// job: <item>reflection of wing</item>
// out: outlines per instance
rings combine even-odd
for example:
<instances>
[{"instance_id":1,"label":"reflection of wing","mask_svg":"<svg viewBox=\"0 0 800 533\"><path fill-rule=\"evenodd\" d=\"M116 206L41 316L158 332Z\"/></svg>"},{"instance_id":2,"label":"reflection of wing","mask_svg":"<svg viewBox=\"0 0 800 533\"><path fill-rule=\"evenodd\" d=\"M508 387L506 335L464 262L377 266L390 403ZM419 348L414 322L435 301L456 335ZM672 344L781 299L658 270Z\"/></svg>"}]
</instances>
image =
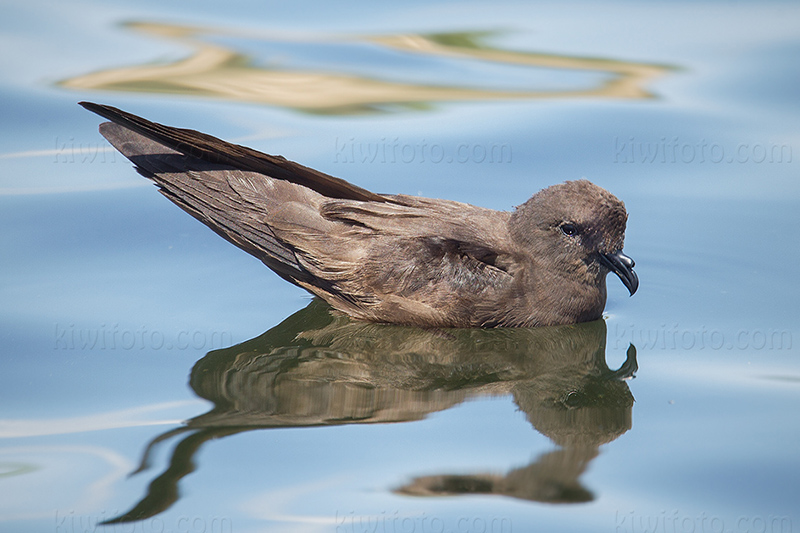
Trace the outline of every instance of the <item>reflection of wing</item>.
<instances>
[{"instance_id":1,"label":"reflection of wing","mask_svg":"<svg viewBox=\"0 0 800 533\"><path fill-rule=\"evenodd\" d=\"M168 468L151 482L146 495L132 510L108 523L124 522L151 517L170 507L178 499L178 482L194 469L192 460L202 443L256 429L414 421L479 395L511 394L532 425L564 448L542 455L533 463L501 475L436 475L418 479L397 491L417 495L470 493L491 493L538 501L588 501L593 496L581 486L579 477L596 454L599 445L613 440L630 428L633 399L621 371L610 371L605 362L606 327L603 321L560 327L434 330L358 322L333 314L328 306L318 299L260 336L230 348L210 352L191 369L190 386L197 395L214 403L213 409L188 421L185 427L165 433L168 438L184 431L190 433L175 446ZM624 368L635 368L635 350L630 350ZM153 446L147 446L140 470L145 470ZM574 394L579 394L583 401L573 402ZM163 442L163 437L155 437L153 444Z\"/></svg>"},{"instance_id":2,"label":"reflection of wing","mask_svg":"<svg viewBox=\"0 0 800 533\"><path fill-rule=\"evenodd\" d=\"M165 196L234 244L257 257L285 279L313 292L349 315L373 321L384 322L472 326L484 324L496 312L491 304L514 287L511 271L516 269L506 226L509 214L450 201L401 196L380 196L340 180L289 161L226 142L198 132L160 125L111 107L85 103L85 107L115 122L101 125L101 133L136 165L140 172L157 183ZM486 318L474 311L486 307Z\"/></svg>"}]
</instances>

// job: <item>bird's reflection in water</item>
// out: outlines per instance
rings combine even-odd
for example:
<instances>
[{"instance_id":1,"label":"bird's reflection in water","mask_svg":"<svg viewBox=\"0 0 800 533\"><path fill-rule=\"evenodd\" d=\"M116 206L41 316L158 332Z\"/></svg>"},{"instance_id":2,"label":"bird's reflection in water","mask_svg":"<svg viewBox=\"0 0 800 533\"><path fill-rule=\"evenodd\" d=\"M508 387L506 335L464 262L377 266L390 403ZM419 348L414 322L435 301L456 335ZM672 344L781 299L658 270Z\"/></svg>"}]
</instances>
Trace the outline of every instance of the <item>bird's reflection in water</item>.
<instances>
[{"instance_id":1,"label":"bird's reflection in water","mask_svg":"<svg viewBox=\"0 0 800 533\"><path fill-rule=\"evenodd\" d=\"M441 475L419 477L396 489L396 493L420 496L489 493L542 502L581 502L593 500L593 494L581 485L579 477L604 443L610 442L631 428L632 396L625 382L637 369L634 347L630 346L625 363L616 371L609 370L605 360L606 326L603 320L577 325L527 329L423 329L356 322L333 314L327 304L317 300L258 337L230 348L210 352L193 367L189 385L200 396L214 402L213 410L187 421L185 426L157 437L147 446L139 471L147 469L151 449L165 439L189 432L173 450L168 468L151 482L146 495L133 509L107 523L134 521L151 517L169 508L178 498L178 481L193 470L192 458L202 444L210 440L254 429L413 421L480 395L510 395L536 429L553 440L560 448L537 458L533 463L505 474Z\"/></svg>"}]
</instances>

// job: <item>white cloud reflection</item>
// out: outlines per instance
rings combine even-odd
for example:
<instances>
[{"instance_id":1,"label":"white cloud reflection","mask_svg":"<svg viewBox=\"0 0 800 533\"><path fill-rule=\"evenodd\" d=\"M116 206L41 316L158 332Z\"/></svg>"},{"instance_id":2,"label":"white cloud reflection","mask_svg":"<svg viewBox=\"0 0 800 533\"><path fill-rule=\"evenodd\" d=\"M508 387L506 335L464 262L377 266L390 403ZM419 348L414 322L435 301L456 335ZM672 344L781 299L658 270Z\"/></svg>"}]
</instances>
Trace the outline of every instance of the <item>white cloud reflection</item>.
<instances>
[{"instance_id":1,"label":"white cloud reflection","mask_svg":"<svg viewBox=\"0 0 800 533\"><path fill-rule=\"evenodd\" d=\"M158 418L146 416L163 411L195 405L202 405L207 402L199 400L184 400L182 401L165 402L132 408L81 416L57 418L25 419L0 419L0 438L35 437L49 435L59 435L92 431L133 427L180 424L183 420L178 418Z\"/></svg>"}]
</instances>

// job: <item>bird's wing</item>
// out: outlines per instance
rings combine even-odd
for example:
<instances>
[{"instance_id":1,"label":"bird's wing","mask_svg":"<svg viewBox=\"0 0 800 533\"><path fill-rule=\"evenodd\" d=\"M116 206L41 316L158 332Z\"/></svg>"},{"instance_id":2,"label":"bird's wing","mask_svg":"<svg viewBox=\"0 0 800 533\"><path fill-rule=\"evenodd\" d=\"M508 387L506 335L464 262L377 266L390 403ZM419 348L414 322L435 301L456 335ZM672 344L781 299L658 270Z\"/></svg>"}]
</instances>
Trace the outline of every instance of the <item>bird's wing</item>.
<instances>
[{"instance_id":1,"label":"bird's wing","mask_svg":"<svg viewBox=\"0 0 800 533\"><path fill-rule=\"evenodd\" d=\"M317 294L348 314L379 321L388 307L408 309L409 315L435 315L445 300L452 300L455 289L466 287L475 298L510 282L506 223L508 214L454 202L413 197L377 195L294 163L230 144L201 133L156 124L112 108L85 105L114 122L101 124L100 133L136 166L140 173L154 181L166 197L235 245L257 257L285 279ZM387 315L385 321L401 321Z\"/></svg>"},{"instance_id":2,"label":"bird's wing","mask_svg":"<svg viewBox=\"0 0 800 533\"><path fill-rule=\"evenodd\" d=\"M438 248L440 252L467 257L476 262L492 266L505 271L505 267L498 257L507 255L510 246L507 240L507 226L508 214L453 201L398 195L386 195L390 202L384 203L360 202L341 200L327 200L321 207L321 214L325 218L364 228L374 234L416 242L429 249Z\"/></svg>"},{"instance_id":3,"label":"bird's wing","mask_svg":"<svg viewBox=\"0 0 800 533\"><path fill-rule=\"evenodd\" d=\"M172 127L153 122L111 106L87 102L80 102L81 106L129 130L156 142L175 151L212 164L224 165L245 171L257 172L309 188L327 197L380 202L386 202L386 198L356 186L344 180L323 173L278 156L269 155L243 146L227 142L212 136L193 130Z\"/></svg>"},{"instance_id":4,"label":"bird's wing","mask_svg":"<svg viewBox=\"0 0 800 533\"><path fill-rule=\"evenodd\" d=\"M178 152L114 122L100 125L100 133L126 157L134 163L138 172L155 182L166 197L230 242L260 259L284 278L292 281L310 278L299 262L296 252L291 246L277 237L267 221L273 206L277 212L282 204L295 203L306 204L318 199L319 195L308 189L285 181L273 179L254 172L243 171L224 164L213 163ZM273 188L268 195L266 188Z\"/></svg>"},{"instance_id":5,"label":"bird's wing","mask_svg":"<svg viewBox=\"0 0 800 533\"><path fill-rule=\"evenodd\" d=\"M508 214L453 202L396 196L390 204L326 199L319 210L324 219L336 224L336 229L319 241L296 238L298 234L277 224L274 231L302 252L302 258L314 257L314 262L304 266L317 277L333 280L339 293L352 297L357 306L348 306L347 302L334 305L352 315L375 321L428 325L432 324L470 326L486 324L490 317L476 316L476 311L512 289L518 258L511 252L506 225ZM306 249L311 242L314 250Z\"/></svg>"}]
</instances>

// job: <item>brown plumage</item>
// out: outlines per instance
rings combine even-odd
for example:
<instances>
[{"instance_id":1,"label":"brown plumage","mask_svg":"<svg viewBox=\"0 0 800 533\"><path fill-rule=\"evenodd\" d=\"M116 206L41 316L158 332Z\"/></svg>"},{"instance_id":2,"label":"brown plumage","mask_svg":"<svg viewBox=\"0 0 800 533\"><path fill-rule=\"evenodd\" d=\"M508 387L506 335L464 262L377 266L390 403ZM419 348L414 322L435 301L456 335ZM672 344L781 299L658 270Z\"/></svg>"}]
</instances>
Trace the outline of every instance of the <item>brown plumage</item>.
<instances>
[{"instance_id":1,"label":"brown plumage","mask_svg":"<svg viewBox=\"0 0 800 533\"><path fill-rule=\"evenodd\" d=\"M283 278L326 300L336 309L359 320L433 327L542 326L590 321L600 317L606 302L606 274L614 271L633 295L639 285L632 260L622 253L627 214L622 202L605 190L585 180L562 183L540 191L513 212L501 212L452 201L400 195L379 195L277 156L271 156L191 130L164 126L108 106L82 102L84 107L112 121L99 126L101 134L136 166L138 172L154 181L166 197L232 243L258 258Z\"/></svg>"}]
</instances>

